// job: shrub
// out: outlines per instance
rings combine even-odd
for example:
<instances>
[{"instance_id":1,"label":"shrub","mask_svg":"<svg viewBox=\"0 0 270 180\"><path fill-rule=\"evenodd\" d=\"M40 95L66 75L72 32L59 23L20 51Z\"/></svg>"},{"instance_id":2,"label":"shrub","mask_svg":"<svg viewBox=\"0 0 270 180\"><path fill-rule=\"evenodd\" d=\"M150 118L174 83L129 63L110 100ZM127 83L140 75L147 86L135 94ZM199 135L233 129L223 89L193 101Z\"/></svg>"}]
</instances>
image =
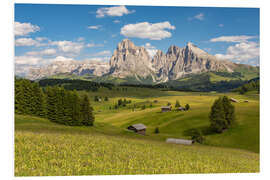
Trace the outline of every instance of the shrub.
<instances>
[{"instance_id":1,"label":"shrub","mask_svg":"<svg viewBox=\"0 0 270 180\"><path fill-rule=\"evenodd\" d=\"M190 105L188 104L185 105L185 110L189 110L190 109Z\"/></svg>"},{"instance_id":2,"label":"shrub","mask_svg":"<svg viewBox=\"0 0 270 180\"><path fill-rule=\"evenodd\" d=\"M201 145L203 143L205 139L200 130L196 129L192 129L191 132L191 139L195 141L196 142L200 143Z\"/></svg>"},{"instance_id":3,"label":"shrub","mask_svg":"<svg viewBox=\"0 0 270 180\"><path fill-rule=\"evenodd\" d=\"M179 101L177 100L176 99L175 108L176 108L181 106Z\"/></svg>"}]
</instances>

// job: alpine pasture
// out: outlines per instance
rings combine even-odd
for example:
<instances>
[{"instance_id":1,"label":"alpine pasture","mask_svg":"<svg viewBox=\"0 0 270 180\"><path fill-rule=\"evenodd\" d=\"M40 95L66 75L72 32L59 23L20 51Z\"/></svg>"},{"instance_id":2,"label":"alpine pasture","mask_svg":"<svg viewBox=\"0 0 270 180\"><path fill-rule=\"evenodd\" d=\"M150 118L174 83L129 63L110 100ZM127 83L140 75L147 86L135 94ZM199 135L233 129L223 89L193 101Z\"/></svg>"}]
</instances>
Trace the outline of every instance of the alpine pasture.
<instances>
[{"instance_id":1,"label":"alpine pasture","mask_svg":"<svg viewBox=\"0 0 270 180\"><path fill-rule=\"evenodd\" d=\"M162 91L156 89L140 88L129 88L124 91L115 89L111 91L104 89L94 92L87 92L94 110L95 119L94 126L90 127L67 126L53 123L46 119L27 115L15 115L15 176L69 175L129 174L208 173L243 172L259 172L259 95L254 93L243 95L232 93L221 94L217 93ZM209 114L210 108L215 99L222 95L238 99L241 103L235 103L237 123L232 128L221 134L211 133L209 129ZM189 130L196 128L202 131L205 137L205 142L201 144L196 143L192 146L168 144L164 142L168 138L177 138L190 139ZM141 122L147 126L146 135L139 135L126 130L127 126ZM183 107L188 103L191 108L187 111L180 112L173 109L177 99ZM113 108L119 98L132 101L124 107ZM171 112L161 112L160 107L169 104L173 107ZM94 101L95 95L103 98L108 95L108 101ZM160 128L158 134L154 133L156 127ZM248 99L248 103L243 102ZM145 105L145 109L140 108Z\"/></svg>"}]
</instances>

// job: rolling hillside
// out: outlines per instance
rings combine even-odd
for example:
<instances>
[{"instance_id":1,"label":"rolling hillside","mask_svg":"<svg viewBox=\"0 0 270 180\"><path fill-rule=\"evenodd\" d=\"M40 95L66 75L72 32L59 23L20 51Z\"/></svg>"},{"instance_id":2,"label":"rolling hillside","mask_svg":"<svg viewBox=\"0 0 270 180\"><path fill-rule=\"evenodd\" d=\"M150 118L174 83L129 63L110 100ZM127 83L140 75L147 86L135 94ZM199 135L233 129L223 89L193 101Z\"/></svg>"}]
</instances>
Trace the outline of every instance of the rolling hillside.
<instances>
[{"instance_id":1,"label":"rolling hillside","mask_svg":"<svg viewBox=\"0 0 270 180\"><path fill-rule=\"evenodd\" d=\"M15 176L42 176L87 175L141 174L168 174L191 173L218 173L259 172L259 154L242 150L197 145L189 146L168 144L161 142L134 137L133 134L124 136L117 134L117 130L112 127L99 123L94 127L69 127L52 123L45 119L26 116L16 115L15 148ZM102 134L106 128L108 133Z\"/></svg>"}]
</instances>

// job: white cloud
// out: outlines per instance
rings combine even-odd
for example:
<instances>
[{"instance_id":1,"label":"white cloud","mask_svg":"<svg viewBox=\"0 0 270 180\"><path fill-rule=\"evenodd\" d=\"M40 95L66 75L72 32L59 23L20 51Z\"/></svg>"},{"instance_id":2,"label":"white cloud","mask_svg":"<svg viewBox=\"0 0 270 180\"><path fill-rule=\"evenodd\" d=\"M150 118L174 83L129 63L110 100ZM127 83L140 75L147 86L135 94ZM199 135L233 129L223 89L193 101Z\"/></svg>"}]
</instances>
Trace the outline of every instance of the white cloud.
<instances>
[{"instance_id":1,"label":"white cloud","mask_svg":"<svg viewBox=\"0 0 270 180\"><path fill-rule=\"evenodd\" d=\"M99 8L96 12L96 17L101 18L107 16L123 16L125 14L129 14L134 12L136 11L130 11L124 6L115 6L113 7Z\"/></svg>"},{"instance_id":2,"label":"white cloud","mask_svg":"<svg viewBox=\"0 0 270 180\"><path fill-rule=\"evenodd\" d=\"M91 25L93 26L89 26L86 28L91 29L97 30L101 28L101 25Z\"/></svg>"},{"instance_id":3,"label":"white cloud","mask_svg":"<svg viewBox=\"0 0 270 180\"><path fill-rule=\"evenodd\" d=\"M26 53L26 55L31 56L53 56L57 54L57 51L55 49L49 48L50 49L45 49L41 51L31 51Z\"/></svg>"},{"instance_id":4,"label":"white cloud","mask_svg":"<svg viewBox=\"0 0 270 180\"><path fill-rule=\"evenodd\" d=\"M120 23L120 20L115 20L113 21L115 24Z\"/></svg>"},{"instance_id":5,"label":"white cloud","mask_svg":"<svg viewBox=\"0 0 270 180\"><path fill-rule=\"evenodd\" d=\"M90 48L93 47L103 47L105 45L101 44L90 43L86 44L86 47Z\"/></svg>"},{"instance_id":6,"label":"white cloud","mask_svg":"<svg viewBox=\"0 0 270 180\"><path fill-rule=\"evenodd\" d=\"M48 40L48 38L44 37L36 37L35 39L40 42L43 41Z\"/></svg>"},{"instance_id":7,"label":"white cloud","mask_svg":"<svg viewBox=\"0 0 270 180\"><path fill-rule=\"evenodd\" d=\"M210 39L210 42L236 42L234 43L241 42L246 42L250 39L253 39L257 37L255 36L249 36L242 35L238 36L223 36L215 38Z\"/></svg>"},{"instance_id":8,"label":"white cloud","mask_svg":"<svg viewBox=\"0 0 270 180\"><path fill-rule=\"evenodd\" d=\"M105 56L107 57L96 57L84 59L84 61L90 61L103 62L108 62L110 60L110 56Z\"/></svg>"},{"instance_id":9,"label":"white cloud","mask_svg":"<svg viewBox=\"0 0 270 180\"><path fill-rule=\"evenodd\" d=\"M18 65L39 65L41 63L42 59L41 57L27 56L15 56L15 64Z\"/></svg>"},{"instance_id":10,"label":"white cloud","mask_svg":"<svg viewBox=\"0 0 270 180\"><path fill-rule=\"evenodd\" d=\"M41 43L38 41L31 38L18 38L20 39L16 39L15 42L15 46L41 46Z\"/></svg>"},{"instance_id":11,"label":"white cloud","mask_svg":"<svg viewBox=\"0 0 270 180\"><path fill-rule=\"evenodd\" d=\"M163 22L157 23L152 24L148 22L144 22L135 24L130 24L126 25L121 28L121 34L127 37L135 37L143 39L158 40L171 37L171 33L165 29L175 30L175 26L173 26L167 21Z\"/></svg>"},{"instance_id":12,"label":"white cloud","mask_svg":"<svg viewBox=\"0 0 270 180\"><path fill-rule=\"evenodd\" d=\"M79 42L75 42L69 41L63 40L65 41L53 41L49 43L52 45L54 45L58 47L59 51L66 53L76 54L80 53L80 52L84 47L84 43Z\"/></svg>"},{"instance_id":13,"label":"white cloud","mask_svg":"<svg viewBox=\"0 0 270 180\"><path fill-rule=\"evenodd\" d=\"M256 61L258 64L260 53L259 43L253 42L242 42L237 44L236 44L227 48L226 54L217 54L215 55L217 58L224 59L232 60L236 62L243 63L253 63L253 65Z\"/></svg>"},{"instance_id":14,"label":"white cloud","mask_svg":"<svg viewBox=\"0 0 270 180\"><path fill-rule=\"evenodd\" d=\"M150 57L152 57L157 53L158 49L156 49L156 47L151 45L150 43L147 43L144 45L143 46L147 51L149 53Z\"/></svg>"},{"instance_id":15,"label":"white cloud","mask_svg":"<svg viewBox=\"0 0 270 180\"><path fill-rule=\"evenodd\" d=\"M220 24L217 26L221 27L224 27L224 24Z\"/></svg>"},{"instance_id":16,"label":"white cloud","mask_svg":"<svg viewBox=\"0 0 270 180\"><path fill-rule=\"evenodd\" d=\"M202 20L204 19L204 14L203 13L199 13L199 14L194 16L195 19Z\"/></svg>"},{"instance_id":17,"label":"white cloud","mask_svg":"<svg viewBox=\"0 0 270 180\"><path fill-rule=\"evenodd\" d=\"M107 50L105 50L94 54L93 56L108 56L112 55L111 51Z\"/></svg>"},{"instance_id":18,"label":"white cloud","mask_svg":"<svg viewBox=\"0 0 270 180\"><path fill-rule=\"evenodd\" d=\"M201 21L204 20L204 13L200 13L192 17L189 17L188 20L192 20L196 19Z\"/></svg>"},{"instance_id":19,"label":"white cloud","mask_svg":"<svg viewBox=\"0 0 270 180\"><path fill-rule=\"evenodd\" d=\"M15 56L15 74L24 76L28 73L30 69L35 68L36 68L47 65L53 62L67 62L74 61L74 59L65 57L63 56L58 56L54 58L45 58L33 56L25 55L21 56Z\"/></svg>"},{"instance_id":20,"label":"white cloud","mask_svg":"<svg viewBox=\"0 0 270 180\"><path fill-rule=\"evenodd\" d=\"M32 25L31 23L25 23L15 22L14 25L14 30L15 36L24 36L29 34L32 33L39 31L40 31L40 27L36 25Z\"/></svg>"},{"instance_id":21,"label":"white cloud","mask_svg":"<svg viewBox=\"0 0 270 180\"><path fill-rule=\"evenodd\" d=\"M79 41L84 41L86 39L84 37L80 37L76 40Z\"/></svg>"}]
</instances>

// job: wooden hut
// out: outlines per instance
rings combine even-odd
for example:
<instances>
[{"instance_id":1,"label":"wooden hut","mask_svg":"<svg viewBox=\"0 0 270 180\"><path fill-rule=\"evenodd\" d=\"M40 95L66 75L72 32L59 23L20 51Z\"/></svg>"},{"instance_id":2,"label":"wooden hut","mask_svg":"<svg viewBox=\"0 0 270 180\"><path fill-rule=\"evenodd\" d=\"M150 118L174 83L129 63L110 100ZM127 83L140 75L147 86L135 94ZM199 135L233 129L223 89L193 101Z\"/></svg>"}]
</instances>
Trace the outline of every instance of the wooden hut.
<instances>
[{"instance_id":1,"label":"wooden hut","mask_svg":"<svg viewBox=\"0 0 270 180\"><path fill-rule=\"evenodd\" d=\"M172 107L171 109L171 106L162 106L161 109L162 112L167 112L171 111Z\"/></svg>"},{"instance_id":2,"label":"wooden hut","mask_svg":"<svg viewBox=\"0 0 270 180\"><path fill-rule=\"evenodd\" d=\"M187 110L183 107L179 107L178 106L177 111L184 111Z\"/></svg>"},{"instance_id":3,"label":"wooden hut","mask_svg":"<svg viewBox=\"0 0 270 180\"><path fill-rule=\"evenodd\" d=\"M172 138L168 138L166 141L166 143L180 144L189 145L190 145L194 143L194 140L179 139Z\"/></svg>"},{"instance_id":4,"label":"wooden hut","mask_svg":"<svg viewBox=\"0 0 270 180\"><path fill-rule=\"evenodd\" d=\"M238 99L230 98L230 101L233 102L238 103L240 101L236 100Z\"/></svg>"},{"instance_id":5,"label":"wooden hut","mask_svg":"<svg viewBox=\"0 0 270 180\"><path fill-rule=\"evenodd\" d=\"M140 134L145 135L146 131L146 126L143 124L133 124L135 125L128 126L128 128L126 129L134 131L136 133Z\"/></svg>"}]
</instances>

